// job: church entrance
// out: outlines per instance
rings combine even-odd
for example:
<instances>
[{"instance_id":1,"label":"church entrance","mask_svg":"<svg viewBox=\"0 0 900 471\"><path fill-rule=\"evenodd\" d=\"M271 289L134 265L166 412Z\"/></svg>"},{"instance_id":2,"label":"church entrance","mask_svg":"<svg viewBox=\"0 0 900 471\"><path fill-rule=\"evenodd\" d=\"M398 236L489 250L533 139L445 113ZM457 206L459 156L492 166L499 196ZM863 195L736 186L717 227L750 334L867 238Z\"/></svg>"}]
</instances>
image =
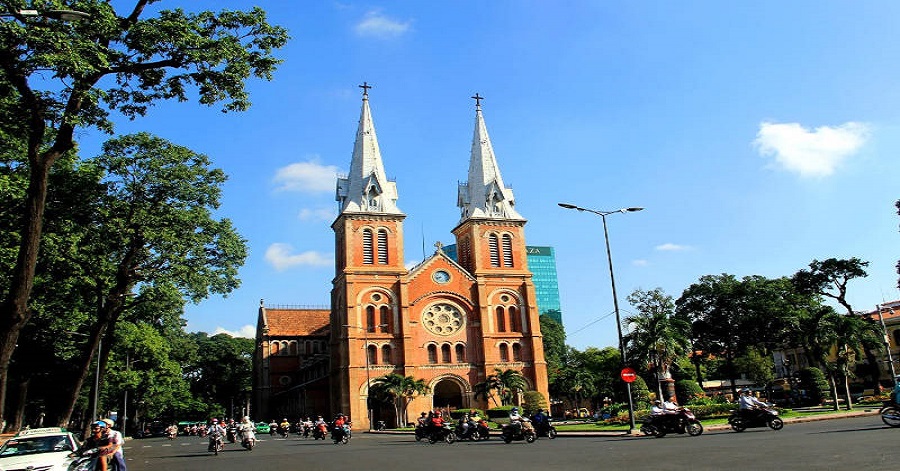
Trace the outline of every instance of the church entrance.
<instances>
[{"instance_id":1,"label":"church entrance","mask_svg":"<svg viewBox=\"0 0 900 471\"><path fill-rule=\"evenodd\" d=\"M438 382L433 389L433 407L442 409L455 410L460 409L464 407L463 400L463 393L462 386L455 381L450 379L445 379Z\"/></svg>"}]
</instances>

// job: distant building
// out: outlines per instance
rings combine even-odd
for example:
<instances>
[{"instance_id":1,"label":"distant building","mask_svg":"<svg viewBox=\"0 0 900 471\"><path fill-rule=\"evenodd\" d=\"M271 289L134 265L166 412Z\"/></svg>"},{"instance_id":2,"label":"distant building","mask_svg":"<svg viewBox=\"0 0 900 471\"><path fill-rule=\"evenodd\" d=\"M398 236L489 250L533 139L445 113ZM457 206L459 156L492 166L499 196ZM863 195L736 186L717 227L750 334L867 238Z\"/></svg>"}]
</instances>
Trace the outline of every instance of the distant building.
<instances>
[{"instance_id":1,"label":"distant building","mask_svg":"<svg viewBox=\"0 0 900 471\"><path fill-rule=\"evenodd\" d=\"M337 179L336 195L340 212L331 226L335 234L335 267L330 310L259 308L254 389L255 419L288 418L293 420L302 415L348 413L355 427L366 429L375 420L404 424L413 417L396 417L394 407L369 399L369 388L377 377L393 374L424 380L430 392L414 398L407 411L410 415L434 408L489 408L494 405L476 391L496 370L515 370L523 376L528 390L538 391L549 401L546 364L539 324L538 297L526 257L525 220L516 210L512 189L504 185L484 120L478 94L467 182L459 185L456 199L462 215L451 232L456 238L458 260L450 259L438 242L434 253L412 269L404 267L403 224L406 215L399 209L397 183L387 179L369 106L365 91L349 174ZM327 352L320 348L327 337Z\"/></svg>"},{"instance_id":2,"label":"distant building","mask_svg":"<svg viewBox=\"0 0 900 471\"><path fill-rule=\"evenodd\" d=\"M526 246L527 264L533 275L532 280L534 284L537 297L537 306L539 314L548 316L561 325L563 325L554 248L549 246ZM455 261L457 261L456 244L443 247L444 252Z\"/></svg>"},{"instance_id":3,"label":"distant building","mask_svg":"<svg viewBox=\"0 0 900 471\"><path fill-rule=\"evenodd\" d=\"M893 372L900 375L900 300L881 303L874 310L859 313L862 317L870 319L882 326L887 344L894 367ZM892 371L891 367L887 360L887 355L884 352L878 360L879 369L878 371L880 382L884 386L888 386L893 383Z\"/></svg>"}]
</instances>

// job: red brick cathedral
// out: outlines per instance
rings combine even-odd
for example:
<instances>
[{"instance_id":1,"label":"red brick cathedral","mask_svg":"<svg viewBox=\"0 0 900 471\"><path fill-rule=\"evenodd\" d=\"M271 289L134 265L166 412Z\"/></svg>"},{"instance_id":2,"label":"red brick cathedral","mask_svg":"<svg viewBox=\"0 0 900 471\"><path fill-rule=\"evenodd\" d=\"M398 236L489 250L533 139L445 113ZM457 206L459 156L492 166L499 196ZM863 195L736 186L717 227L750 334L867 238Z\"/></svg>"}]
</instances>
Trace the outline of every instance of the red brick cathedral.
<instances>
[{"instance_id":1,"label":"red brick cathedral","mask_svg":"<svg viewBox=\"0 0 900 471\"><path fill-rule=\"evenodd\" d=\"M476 94L475 125L467 182L459 185L457 203L462 215L452 232L456 239L458 263L447 256L438 242L435 253L410 270L404 264L403 227L404 213L399 209L396 183L387 179L368 101L368 86L364 85L361 114L348 176L337 179L337 199L341 211L332 225L336 242L336 269L329 310L268 308L261 302L258 319L254 393L256 411L253 415L257 420L343 412L349 414L356 428L368 428L370 419L394 423L393 408L375 406L370 418L367 409L368 386L381 376L392 373L424 380L430 386L430 395L416 397L408 410L411 415L435 407L486 409L493 406L474 394L473 386L486 380L496 369L521 371L531 390L539 391L548 399L548 384L534 288L526 261L525 220L516 210L512 190L504 185L482 114L481 97Z\"/></svg>"}]
</instances>

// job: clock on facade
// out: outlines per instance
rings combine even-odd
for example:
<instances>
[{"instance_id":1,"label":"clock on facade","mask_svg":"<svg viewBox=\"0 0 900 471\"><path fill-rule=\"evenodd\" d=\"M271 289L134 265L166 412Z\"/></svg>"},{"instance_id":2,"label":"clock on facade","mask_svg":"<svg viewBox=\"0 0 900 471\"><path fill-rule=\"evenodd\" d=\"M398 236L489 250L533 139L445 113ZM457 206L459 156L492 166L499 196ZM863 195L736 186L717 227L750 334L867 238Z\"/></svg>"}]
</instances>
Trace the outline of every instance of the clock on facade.
<instances>
[{"instance_id":1,"label":"clock on facade","mask_svg":"<svg viewBox=\"0 0 900 471\"><path fill-rule=\"evenodd\" d=\"M440 283L447 283L450 279L450 274L443 270L438 270L433 273L432 277L435 282Z\"/></svg>"}]
</instances>

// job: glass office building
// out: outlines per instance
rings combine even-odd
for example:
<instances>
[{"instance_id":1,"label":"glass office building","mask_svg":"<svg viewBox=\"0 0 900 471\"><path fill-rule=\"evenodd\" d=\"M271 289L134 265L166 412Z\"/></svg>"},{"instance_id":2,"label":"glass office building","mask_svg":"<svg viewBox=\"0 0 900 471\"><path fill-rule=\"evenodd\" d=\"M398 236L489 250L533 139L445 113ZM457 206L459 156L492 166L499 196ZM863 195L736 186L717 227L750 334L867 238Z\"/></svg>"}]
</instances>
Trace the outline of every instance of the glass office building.
<instances>
[{"instance_id":1,"label":"glass office building","mask_svg":"<svg viewBox=\"0 0 900 471\"><path fill-rule=\"evenodd\" d=\"M538 308L540 315L546 315L562 325L561 309L554 249L548 246L526 246L528 268L533 274L532 280L536 291ZM443 247L443 251L453 260L458 261L456 248L456 244Z\"/></svg>"}]
</instances>

